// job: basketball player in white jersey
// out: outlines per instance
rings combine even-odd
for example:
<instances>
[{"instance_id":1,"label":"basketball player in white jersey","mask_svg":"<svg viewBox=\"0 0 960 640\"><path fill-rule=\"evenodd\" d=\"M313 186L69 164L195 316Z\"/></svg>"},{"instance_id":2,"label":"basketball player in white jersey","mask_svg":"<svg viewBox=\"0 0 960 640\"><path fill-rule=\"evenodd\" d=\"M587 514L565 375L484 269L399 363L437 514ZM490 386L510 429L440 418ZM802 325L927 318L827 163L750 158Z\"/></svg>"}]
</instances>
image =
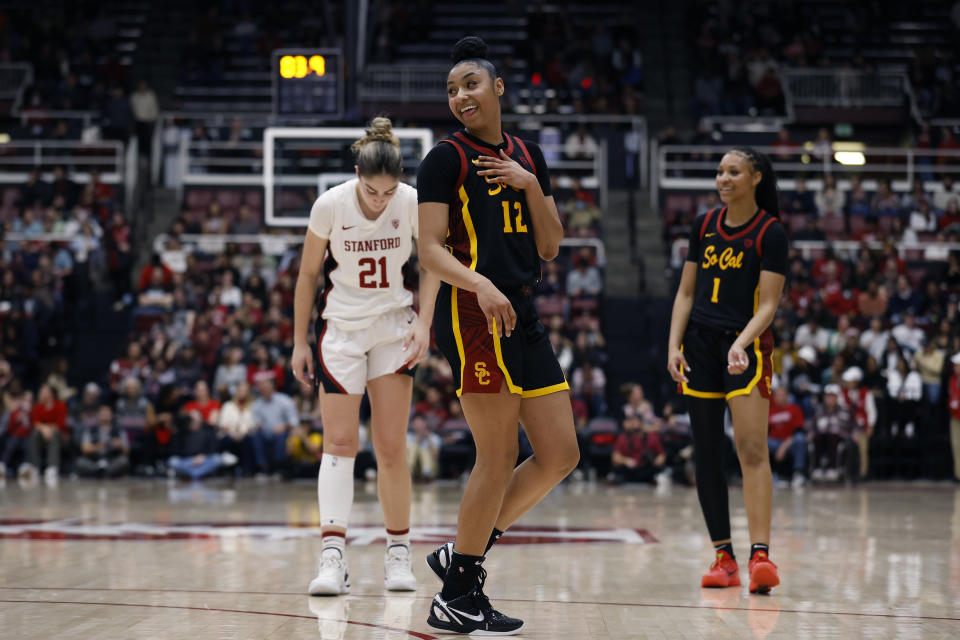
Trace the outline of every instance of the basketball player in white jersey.
<instances>
[{"instance_id":1,"label":"basketball player in white jersey","mask_svg":"<svg viewBox=\"0 0 960 640\"><path fill-rule=\"evenodd\" d=\"M318 497L322 528L322 548L317 577L309 584L310 595L337 595L350 591L345 549L345 537L353 496L353 467L358 447L359 409L365 388L371 403L371 435L378 466L378 492L386 526L385 587L393 591L415 591L416 581L410 565L409 534L411 482L406 453L406 434L412 390L412 369L427 353L439 278L425 271L420 274L420 314L414 313L412 292L404 288L402 269L409 259L418 228L416 189L398 181L402 174L402 158L398 139L392 133L390 119L374 118L365 136L353 144L357 177L322 194L312 207L295 294L293 373L304 385L320 381L323 429L323 453L318 480ZM325 278L317 327L318 370L314 371L307 335L321 264Z\"/></svg>"}]
</instances>

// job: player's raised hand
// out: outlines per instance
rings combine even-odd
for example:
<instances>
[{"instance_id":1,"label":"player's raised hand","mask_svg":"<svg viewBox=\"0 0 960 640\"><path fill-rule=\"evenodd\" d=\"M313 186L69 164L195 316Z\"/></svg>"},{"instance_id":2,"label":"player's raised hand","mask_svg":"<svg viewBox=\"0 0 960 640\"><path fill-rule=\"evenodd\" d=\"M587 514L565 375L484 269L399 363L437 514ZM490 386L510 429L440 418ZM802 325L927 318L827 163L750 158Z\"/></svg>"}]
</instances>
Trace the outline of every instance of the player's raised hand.
<instances>
[{"instance_id":1,"label":"player's raised hand","mask_svg":"<svg viewBox=\"0 0 960 640\"><path fill-rule=\"evenodd\" d=\"M291 358L291 367L294 377L302 384L307 387L312 387L314 378L313 359L309 345L304 344L295 344Z\"/></svg>"},{"instance_id":2,"label":"player's raised hand","mask_svg":"<svg viewBox=\"0 0 960 640\"><path fill-rule=\"evenodd\" d=\"M749 364L749 359L744 350L744 349L734 344L728 352L728 372L735 375L743 373Z\"/></svg>"},{"instance_id":3,"label":"player's raised hand","mask_svg":"<svg viewBox=\"0 0 960 640\"><path fill-rule=\"evenodd\" d=\"M477 174L483 177L489 184L505 184L519 190L526 189L531 183L536 181L536 177L507 155L504 151L500 149L498 157L482 155L478 157L476 163L479 168Z\"/></svg>"},{"instance_id":4,"label":"player's raised hand","mask_svg":"<svg viewBox=\"0 0 960 640\"><path fill-rule=\"evenodd\" d=\"M425 323L419 318L412 323L409 331L404 339L402 350L409 353L403 365L410 370L424 359L429 351L430 337L430 323L428 319Z\"/></svg>"},{"instance_id":5,"label":"player's raised hand","mask_svg":"<svg viewBox=\"0 0 960 640\"><path fill-rule=\"evenodd\" d=\"M689 381L684 372L691 370L681 350L678 349L671 352L668 357L668 371L672 379L678 383L688 383Z\"/></svg>"},{"instance_id":6,"label":"player's raised hand","mask_svg":"<svg viewBox=\"0 0 960 640\"><path fill-rule=\"evenodd\" d=\"M497 335L509 337L515 326L517 319L516 314L508 298L491 282L488 282L477 290L478 303L487 321L489 333L493 334L496 330Z\"/></svg>"}]
</instances>

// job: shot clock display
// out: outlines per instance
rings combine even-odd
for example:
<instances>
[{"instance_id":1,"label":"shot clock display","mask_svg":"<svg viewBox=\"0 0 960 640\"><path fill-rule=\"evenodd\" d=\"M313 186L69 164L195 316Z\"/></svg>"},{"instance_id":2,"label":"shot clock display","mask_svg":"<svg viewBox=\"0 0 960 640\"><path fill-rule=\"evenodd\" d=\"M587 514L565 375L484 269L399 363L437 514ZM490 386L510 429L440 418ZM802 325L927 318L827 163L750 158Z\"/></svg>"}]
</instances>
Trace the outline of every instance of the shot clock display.
<instances>
[{"instance_id":1,"label":"shot clock display","mask_svg":"<svg viewBox=\"0 0 960 640\"><path fill-rule=\"evenodd\" d=\"M331 119L341 118L343 113L343 61L341 49L279 49L273 51L273 99L274 113L280 116Z\"/></svg>"}]
</instances>

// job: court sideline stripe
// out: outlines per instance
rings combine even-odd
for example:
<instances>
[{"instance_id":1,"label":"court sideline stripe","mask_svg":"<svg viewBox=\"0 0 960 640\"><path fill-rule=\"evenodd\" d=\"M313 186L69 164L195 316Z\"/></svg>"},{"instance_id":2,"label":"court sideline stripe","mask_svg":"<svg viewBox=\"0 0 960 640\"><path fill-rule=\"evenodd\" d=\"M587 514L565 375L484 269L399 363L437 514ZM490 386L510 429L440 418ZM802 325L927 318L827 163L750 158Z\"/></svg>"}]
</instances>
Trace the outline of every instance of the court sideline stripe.
<instances>
[{"instance_id":1,"label":"court sideline stripe","mask_svg":"<svg viewBox=\"0 0 960 640\"><path fill-rule=\"evenodd\" d=\"M98 606L136 607L147 608L154 608L180 610L203 611L246 614L283 617L316 621L318 616L309 616L298 614L217 608L133 603L99 602L60 601L46 600L14 600L0 599L0 603L35 604L56 604ZM435 636L410 630L401 629L384 625L348 620L341 620L331 619L339 622L395 632L400 632L421 640L440 640Z\"/></svg>"},{"instance_id":2,"label":"court sideline stripe","mask_svg":"<svg viewBox=\"0 0 960 640\"><path fill-rule=\"evenodd\" d=\"M662 608L697 609L723 611L734 611L805 614L816 615L830 615L875 618L907 619L960 622L960 617L910 615L906 614L890 614L788 609L772 609L748 607L731 607L700 605L588 601L544 600L497 598L498 601L509 602L543 604L569 604L603 606ZM0 590L38 590L61 591L115 591L138 592L183 593L200 593L234 595L255 595L304 596L302 592L192 590L176 589L116 588L68 587L18 587L0 586ZM355 598L383 598L383 595L367 594L349 594ZM409 599L432 600L432 596L413 596ZM294 615L292 614L271 614L275 615Z\"/></svg>"}]
</instances>

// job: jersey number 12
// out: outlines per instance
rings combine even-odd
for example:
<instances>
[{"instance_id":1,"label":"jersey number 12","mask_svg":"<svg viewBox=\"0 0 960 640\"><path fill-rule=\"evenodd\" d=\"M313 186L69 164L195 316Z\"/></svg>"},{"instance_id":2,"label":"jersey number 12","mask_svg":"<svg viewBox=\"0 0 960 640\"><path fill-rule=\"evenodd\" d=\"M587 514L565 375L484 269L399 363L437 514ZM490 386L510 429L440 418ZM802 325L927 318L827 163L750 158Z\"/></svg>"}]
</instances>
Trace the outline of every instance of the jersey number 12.
<instances>
[{"instance_id":1,"label":"jersey number 12","mask_svg":"<svg viewBox=\"0 0 960 640\"><path fill-rule=\"evenodd\" d=\"M359 275L360 288L388 288L387 271L386 267L387 259L385 255L378 260L371 258L363 258L359 260L358 265L363 269ZM379 265L380 279L379 283L376 282L377 268Z\"/></svg>"}]
</instances>

